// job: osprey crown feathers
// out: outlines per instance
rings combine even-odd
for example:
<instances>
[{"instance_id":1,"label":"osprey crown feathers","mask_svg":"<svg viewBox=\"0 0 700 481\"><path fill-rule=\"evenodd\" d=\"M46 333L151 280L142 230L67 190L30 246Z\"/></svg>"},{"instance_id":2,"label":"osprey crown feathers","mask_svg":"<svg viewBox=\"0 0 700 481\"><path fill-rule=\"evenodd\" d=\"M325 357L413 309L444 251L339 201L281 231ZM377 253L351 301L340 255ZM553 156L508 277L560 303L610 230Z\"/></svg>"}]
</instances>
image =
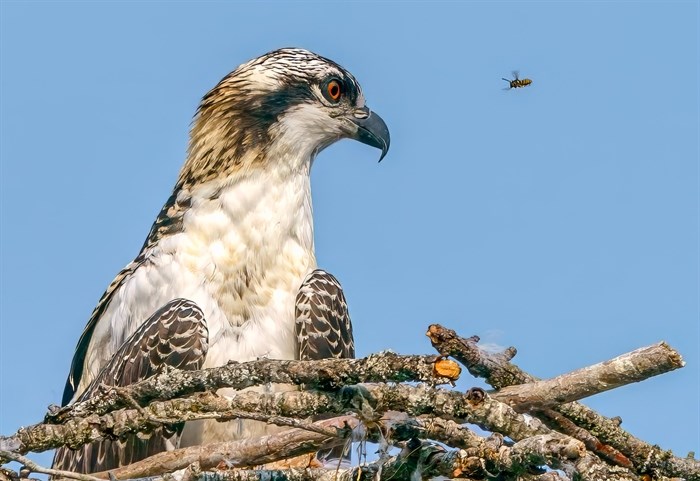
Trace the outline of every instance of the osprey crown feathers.
<instances>
[{"instance_id":1,"label":"osprey crown feathers","mask_svg":"<svg viewBox=\"0 0 700 481\"><path fill-rule=\"evenodd\" d=\"M380 161L389 150L390 138L386 123L366 106L360 85L348 71L332 61L303 49L290 48L273 51L239 66L204 96L193 120L186 159L172 193L156 219L139 254L115 278L97 304L77 344L63 396L64 405L91 397L100 384L124 386L158 373L167 365L187 370L224 365L230 360L247 361L264 356L275 359L311 359L355 356L352 328L343 291L336 278L317 267L314 249L310 173L312 162L320 151L344 137L381 149ZM54 459L54 468L86 473L112 469L175 447L254 437L271 432L274 428L255 421L195 421L149 434L95 442L76 450L60 447ZM291 386L271 386L258 389L289 390ZM219 390L220 395L235 396L235 390Z\"/></svg>"}]
</instances>

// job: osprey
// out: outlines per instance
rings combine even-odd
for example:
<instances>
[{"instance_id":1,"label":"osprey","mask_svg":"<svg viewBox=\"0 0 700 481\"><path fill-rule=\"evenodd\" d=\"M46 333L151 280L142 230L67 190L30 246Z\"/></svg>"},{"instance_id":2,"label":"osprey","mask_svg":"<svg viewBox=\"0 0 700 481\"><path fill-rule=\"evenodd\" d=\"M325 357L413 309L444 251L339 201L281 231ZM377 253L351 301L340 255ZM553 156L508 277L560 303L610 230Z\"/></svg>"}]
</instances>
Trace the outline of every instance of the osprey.
<instances>
[{"instance_id":1,"label":"osprey","mask_svg":"<svg viewBox=\"0 0 700 481\"><path fill-rule=\"evenodd\" d=\"M250 361L264 356L275 359L308 359L355 356L352 329L342 288L332 275L317 268L314 249L310 170L317 153L340 139L351 138L382 150L380 161L389 150L390 138L386 123L367 107L359 84L349 72L330 60L303 49L279 49L245 63L222 79L202 100L192 124L186 160L171 195L155 221L138 256L119 273L98 302L77 345L63 396L63 405L90 397L100 385L124 386L153 375L167 365L185 369L220 366L231 360ZM75 450L60 448L54 459L54 468L86 473L102 471L130 463L165 449L261 435L270 429L264 423L199 421L167 429L163 427L149 436L138 434L122 440L103 440Z\"/></svg>"}]
</instances>

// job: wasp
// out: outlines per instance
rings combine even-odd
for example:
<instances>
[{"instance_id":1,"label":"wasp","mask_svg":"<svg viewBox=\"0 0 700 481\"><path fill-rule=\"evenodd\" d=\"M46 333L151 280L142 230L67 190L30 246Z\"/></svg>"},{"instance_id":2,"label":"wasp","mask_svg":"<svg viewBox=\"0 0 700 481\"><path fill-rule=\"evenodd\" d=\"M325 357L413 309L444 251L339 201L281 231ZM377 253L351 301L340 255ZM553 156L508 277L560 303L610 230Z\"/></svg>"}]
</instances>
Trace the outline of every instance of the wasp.
<instances>
[{"instance_id":1,"label":"wasp","mask_svg":"<svg viewBox=\"0 0 700 481\"><path fill-rule=\"evenodd\" d=\"M515 79L511 79L501 78L509 83L509 87L503 90L509 90L515 88L520 88L525 87L531 84L533 80L526 78L520 80L518 71L513 71L512 74Z\"/></svg>"}]
</instances>

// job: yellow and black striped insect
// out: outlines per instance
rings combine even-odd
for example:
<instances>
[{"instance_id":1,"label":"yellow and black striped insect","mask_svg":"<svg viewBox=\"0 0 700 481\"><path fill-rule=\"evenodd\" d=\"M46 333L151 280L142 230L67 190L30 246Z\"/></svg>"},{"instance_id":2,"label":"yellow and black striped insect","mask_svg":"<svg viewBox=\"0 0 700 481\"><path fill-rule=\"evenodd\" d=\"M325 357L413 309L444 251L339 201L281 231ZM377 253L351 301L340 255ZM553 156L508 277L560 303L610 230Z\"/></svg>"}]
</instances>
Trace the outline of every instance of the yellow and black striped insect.
<instances>
[{"instance_id":1,"label":"yellow and black striped insect","mask_svg":"<svg viewBox=\"0 0 700 481\"><path fill-rule=\"evenodd\" d=\"M509 83L509 87L503 90L509 90L515 88L522 88L527 86L531 84L532 80L527 78L521 79L519 77L519 71L513 71L512 74L515 79L511 79L501 78Z\"/></svg>"}]
</instances>

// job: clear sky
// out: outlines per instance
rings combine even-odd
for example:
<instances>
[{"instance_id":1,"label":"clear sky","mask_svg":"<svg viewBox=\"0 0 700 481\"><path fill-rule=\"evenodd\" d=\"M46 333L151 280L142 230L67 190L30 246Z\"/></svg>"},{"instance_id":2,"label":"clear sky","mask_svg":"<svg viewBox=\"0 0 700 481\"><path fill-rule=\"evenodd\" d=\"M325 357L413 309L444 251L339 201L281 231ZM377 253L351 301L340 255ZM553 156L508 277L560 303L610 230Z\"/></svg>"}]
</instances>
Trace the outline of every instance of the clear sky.
<instances>
[{"instance_id":1,"label":"clear sky","mask_svg":"<svg viewBox=\"0 0 700 481\"><path fill-rule=\"evenodd\" d=\"M688 364L684 369L585 400L605 415L622 417L624 427L643 439L682 454L700 450L700 355L698 257L698 2L260 3L206 2L1 2L1 249L0 434L11 434L20 426L40 421L48 405L59 402L75 344L96 302L116 273L136 255L155 217L169 195L184 157L189 124L201 96L239 63L281 46L309 48L346 66L361 82L369 105L385 119L392 133L391 151L380 165L377 150L346 140L322 152L312 173L318 261L343 282L353 319L359 356L388 348L403 353L431 353L425 330L434 321L497 345L518 347L515 363L536 376L552 377L664 339L680 351ZM515 68L534 82L529 88L504 91L504 80ZM482 384L466 374L459 388ZM35 459L48 464L48 454Z\"/></svg>"}]
</instances>

